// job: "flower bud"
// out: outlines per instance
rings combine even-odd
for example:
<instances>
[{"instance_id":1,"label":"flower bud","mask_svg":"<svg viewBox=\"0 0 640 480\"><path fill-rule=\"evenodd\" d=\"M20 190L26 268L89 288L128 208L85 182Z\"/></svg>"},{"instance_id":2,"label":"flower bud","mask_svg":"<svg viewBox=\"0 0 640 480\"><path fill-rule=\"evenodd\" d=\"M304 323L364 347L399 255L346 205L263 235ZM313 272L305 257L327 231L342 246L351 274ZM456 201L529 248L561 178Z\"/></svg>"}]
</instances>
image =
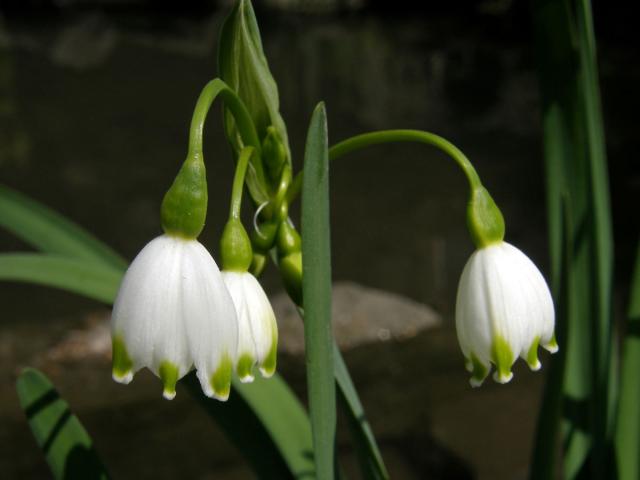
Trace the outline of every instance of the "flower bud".
<instances>
[{"instance_id":1,"label":"flower bud","mask_svg":"<svg viewBox=\"0 0 640 480\"><path fill-rule=\"evenodd\" d=\"M277 85L271 74L263 49L258 26L253 8L249 0L239 0L223 25L220 40L218 60L219 75L238 95L246 106L252 118L259 138L263 139L267 136L269 127L275 129L285 153L284 158L290 163L290 153L286 128L279 111L279 101ZM232 114L225 108L225 131L234 151L238 154L243 146Z\"/></svg>"},{"instance_id":2,"label":"flower bud","mask_svg":"<svg viewBox=\"0 0 640 480\"><path fill-rule=\"evenodd\" d=\"M262 144L262 154L266 168L266 171L272 184L276 184L280 179L281 173L287 161L287 150L280 137L276 128L270 125L267 129L267 133Z\"/></svg>"},{"instance_id":3,"label":"flower bud","mask_svg":"<svg viewBox=\"0 0 640 480\"><path fill-rule=\"evenodd\" d=\"M276 245L278 250L279 264L279 268L285 288L290 297L297 305L302 306L302 266L301 239L295 228L286 221L282 221L277 234Z\"/></svg>"}]
</instances>

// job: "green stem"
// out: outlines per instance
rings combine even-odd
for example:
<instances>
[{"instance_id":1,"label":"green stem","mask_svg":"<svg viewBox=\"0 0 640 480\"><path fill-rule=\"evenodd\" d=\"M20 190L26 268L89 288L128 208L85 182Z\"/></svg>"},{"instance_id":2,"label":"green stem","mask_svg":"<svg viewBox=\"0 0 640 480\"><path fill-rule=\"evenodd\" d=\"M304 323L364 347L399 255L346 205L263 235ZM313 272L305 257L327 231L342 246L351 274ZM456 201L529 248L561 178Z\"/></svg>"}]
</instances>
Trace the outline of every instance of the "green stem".
<instances>
[{"instance_id":1,"label":"green stem","mask_svg":"<svg viewBox=\"0 0 640 480\"><path fill-rule=\"evenodd\" d=\"M253 158L257 159L252 164L259 179L264 179L264 172L260 161L261 143L252 119L246 107L238 95L223 80L216 78L206 84L199 97L195 107L190 128L189 145L189 151L191 155L201 155L203 148L203 130L206 117L213 102L220 95L224 101L227 108L232 112L243 142L247 146L252 146L255 150L256 154Z\"/></svg>"},{"instance_id":2,"label":"green stem","mask_svg":"<svg viewBox=\"0 0 640 480\"><path fill-rule=\"evenodd\" d=\"M426 131L403 129L387 130L365 133L347 139L331 147L329 151L329 159L333 160L347 154L373 145L396 142L414 142L426 144L436 147L454 159L465 174L472 190L482 186L479 177L475 169L464 153L449 141L438 135ZM287 195L289 203L296 198L300 191L302 183L303 172L300 172L293 181Z\"/></svg>"},{"instance_id":3,"label":"green stem","mask_svg":"<svg viewBox=\"0 0 640 480\"><path fill-rule=\"evenodd\" d=\"M243 148L240 154L236 167L233 183L230 208L230 217L236 219L240 219L241 207L243 192L244 182L248 164L254 152L254 148L250 146Z\"/></svg>"}]
</instances>

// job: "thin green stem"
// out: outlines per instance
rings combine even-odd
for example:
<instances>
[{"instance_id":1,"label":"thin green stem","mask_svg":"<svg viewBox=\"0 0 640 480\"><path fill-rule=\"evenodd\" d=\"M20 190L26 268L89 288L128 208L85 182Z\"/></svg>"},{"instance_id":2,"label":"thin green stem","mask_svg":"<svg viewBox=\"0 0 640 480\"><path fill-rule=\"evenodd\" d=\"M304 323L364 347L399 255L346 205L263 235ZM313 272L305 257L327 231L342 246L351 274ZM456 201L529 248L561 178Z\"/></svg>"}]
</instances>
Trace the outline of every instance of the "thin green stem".
<instances>
[{"instance_id":1,"label":"thin green stem","mask_svg":"<svg viewBox=\"0 0 640 480\"><path fill-rule=\"evenodd\" d=\"M240 219L241 207L243 192L244 182L248 164L255 150L250 146L246 146L241 152L236 167L233 183L230 208L230 218Z\"/></svg>"},{"instance_id":2,"label":"thin green stem","mask_svg":"<svg viewBox=\"0 0 640 480\"><path fill-rule=\"evenodd\" d=\"M207 83L203 89L198 99L193 115L190 130L189 147L192 152L197 153L202 153L203 135L203 130L205 119L212 104L219 94L227 106L233 114L237 124L243 141L247 145L253 146L260 153L261 146L258 135L250 115L246 107L242 101L237 95L223 80L216 78Z\"/></svg>"},{"instance_id":3,"label":"thin green stem","mask_svg":"<svg viewBox=\"0 0 640 480\"><path fill-rule=\"evenodd\" d=\"M404 129L387 130L365 133L347 139L331 147L329 151L329 159L333 160L347 154L373 145L396 142L414 142L426 144L436 147L454 159L463 171L472 190L481 186L480 179L475 169L464 153L449 141L438 135L425 131ZM300 172L295 178L292 183L287 196L289 203L299 194L302 183L303 172Z\"/></svg>"}]
</instances>

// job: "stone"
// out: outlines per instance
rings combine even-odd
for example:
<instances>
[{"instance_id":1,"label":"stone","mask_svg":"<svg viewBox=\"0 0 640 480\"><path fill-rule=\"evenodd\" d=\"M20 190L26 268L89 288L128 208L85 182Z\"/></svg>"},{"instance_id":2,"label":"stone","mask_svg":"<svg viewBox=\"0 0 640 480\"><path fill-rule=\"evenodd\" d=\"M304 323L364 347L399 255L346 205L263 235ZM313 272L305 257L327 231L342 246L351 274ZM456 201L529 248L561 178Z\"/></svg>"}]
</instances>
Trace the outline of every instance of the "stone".
<instances>
[{"instance_id":1,"label":"stone","mask_svg":"<svg viewBox=\"0 0 640 480\"><path fill-rule=\"evenodd\" d=\"M333 287L332 310L334 335L340 348L346 351L370 343L405 340L414 337L420 332L441 325L441 317L430 307L397 294L364 286L351 282L336 282ZM271 299L279 327L279 351L294 355L298 355L304 352L304 336L303 325L296 307L284 291Z\"/></svg>"}]
</instances>

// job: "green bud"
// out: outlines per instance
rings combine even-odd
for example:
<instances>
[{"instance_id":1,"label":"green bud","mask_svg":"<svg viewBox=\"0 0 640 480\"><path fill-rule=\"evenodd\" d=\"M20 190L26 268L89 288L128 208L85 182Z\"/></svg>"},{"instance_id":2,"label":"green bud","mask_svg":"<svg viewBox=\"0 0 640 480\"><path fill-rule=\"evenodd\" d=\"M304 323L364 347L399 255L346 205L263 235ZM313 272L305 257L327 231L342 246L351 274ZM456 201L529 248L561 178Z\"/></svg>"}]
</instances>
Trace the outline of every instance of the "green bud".
<instances>
[{"instance_id":1,"label":"green bud","mask_svg":"<svg viewBox=\"0 0 640 480\"><path fill-rule=\"evenodd\" d=\"M251 274L257 278L261 275L265 268L267 263L267 254L260 252L254 251L252 261L249 270Z\"/></svg>"},{"instance_id":2,"label":"green bud","mask_svg":"<svg viewBox=\"0 0 640 480\"><path fill-rule=\"evenodd\" d=\"M290 152L285 124L279 112L279 99L277 85L270 71L263 49L258 26L253 8L249 0L239 0L222 27L218 53L218 67L220 77L236 92L248 109L257 131L259 138L264 139L270 126L276 130L286 153L285 158L290 162ZM225 108L225 131L234 151L238 154L243 146L236 124L230 111Z\"/></svg>"},{"instance_id":3,"label":"green bud","mask_svg":"<svg viewBox=\"0 0 640 480\"><path fill-rule=\"evenodd\" d=\"M302 305L302 267L301 238L295 228L286 221L280 223L277 235L276 244L278 250L279 264L279 268L285 289L293 301L300 306Z\"/></svg>"},{"instance_id":4,"label":"green bud","mask_svg":"<svg viewBox=\"0 0 640 480\"><path fill-rule=\"evenodd\" d=\"M267 133L262 142L262 156L266 167L266 171L270 181L274 184L279 182L282 171L287 159L287 151L275 127L269 126L267 129Z\"/></svg>"},{"instance_id":5,"label":"green bud","mask_svg":"<svg viewBox=\"0 0 640 480\"><path fill-rule=\"evenodd\" d=\"M164 230L167 234L193 239L197 238L204 226L206 216L208 199L205 166L202 156L195 155L187 158L181 168L172 185L165 195L161 207L161 223Z\"/></svg>"},{"instance_id":6,"label":"green bud","mask_svg":"<svg viewBox=\"0 0 640 480\"><path fill-rule=\"evenodd\" d=\"M472 239L477 247L480 248L502 241L505 233L505 224L502 214L487 190L484 187L480 186L473 189L471 195L467 208L467 225Z\"/></svg>"},{"instance_id":7,"label":"green bud","mask_svg":"<svg viewBox=\"0 0 640 480\"><path fill-rule=\"evenodd\" d=\"M295 228L286 221L280 222L276 240L276 245L278 249L278 253L280 258L284 257L292 253L301 252L301 238Z\"/></svg>"},{"instance_id":8,"label":"green bud","mask_svg":"<svg viewBox=\"0 0 640 480\"><path fill-rule=\"evenodd\" d=\"M275 241L276 234L279 226L276 222L269 221L259 225L259 229L252 232L251 239L253 246L257 249L265 252L271 249Z\"/></svg>"},{"instance_id":9,"label":"green bud","mask_svg":"<svg viewBox=\"0 0 640 480\"><path fill-rule=\"evenodd\" d=\"M248 270L252 263L253 255L250 239L240 220L232 217L227 223L223 231L220 242L221 250L221 259L222 269L228 271L239 271L244 272Z\"/></svg>"},{"instance_id":10,"label":"green bud","mask_svg":"<svg viewBox=\"0 0 640 480\"><path fill-rule=\"evenodd\" d=\"M296 305L302 306L302 253L299 251L280 257L279 264L279 268L285 289Z\"/></svg>"}]
</instances>

